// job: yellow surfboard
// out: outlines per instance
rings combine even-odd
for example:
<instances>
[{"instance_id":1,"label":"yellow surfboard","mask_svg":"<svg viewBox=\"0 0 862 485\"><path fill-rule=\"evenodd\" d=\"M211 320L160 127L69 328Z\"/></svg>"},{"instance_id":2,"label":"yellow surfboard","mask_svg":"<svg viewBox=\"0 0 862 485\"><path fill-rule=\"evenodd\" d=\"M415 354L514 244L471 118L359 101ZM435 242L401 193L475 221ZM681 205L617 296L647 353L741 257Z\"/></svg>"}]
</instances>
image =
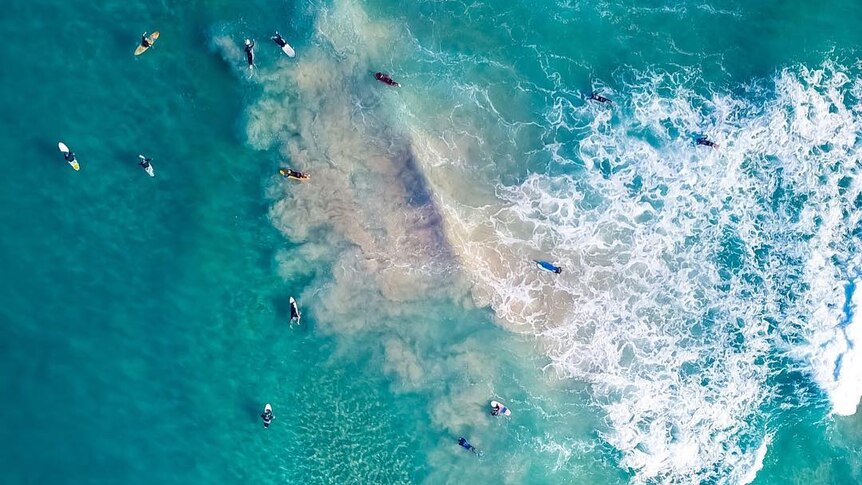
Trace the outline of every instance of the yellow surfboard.
<instances>
[{"instance_id":1,"label":"yellow surfboard","mask_svg":"<svg viewBox=\"0 0 862 485\"><path fill-rule=\"evenodd\" d=\"M147 39L147 40L151 47L159 37L160 33L158 31L154 31ZM139 45L136 49L134 54L137 56L143 53L148 50L149 46L148 47L142 46L144 45Z\"/></svg>"}]
</instances>

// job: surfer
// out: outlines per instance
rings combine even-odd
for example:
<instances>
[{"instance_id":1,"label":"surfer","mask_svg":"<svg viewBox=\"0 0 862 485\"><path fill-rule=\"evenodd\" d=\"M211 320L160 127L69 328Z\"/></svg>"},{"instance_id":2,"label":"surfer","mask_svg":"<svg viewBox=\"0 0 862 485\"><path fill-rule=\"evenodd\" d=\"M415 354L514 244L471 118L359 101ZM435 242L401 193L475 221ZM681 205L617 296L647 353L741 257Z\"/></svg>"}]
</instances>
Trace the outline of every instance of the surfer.
<instances>
[{"instance_id":1,"label":"surfer","mask_svg":"<svg viewBox=\"0 0 862 485\"><path fill-rule=\"evenodd\" d=\"M298 306L294 298L290 296L289 300L290 304L290 321L291 325L295 323L299 324L301 316L299 311Z\"/></svg>"},{"instance_id":2,"label":"surfer","mask_svg":"<svg viewBox=\"0 0 862 485\"><path fill-rule=\"evenodd\" d=\"M70 151L69 151L64 154L65 159L68 163L72 163L76 162L76 157L74 152Z\"/></svg>"},{"instance_id":3,"label":"surfer","mask_svg":"<svg viewBox=\"0 0 862 485\"><path fill-rule=\"evenodd\" d=\"M145 48L149 48L152 44L148 39L147 37L147 33L146 31L142 33L141 42L141 47Z\"/></svg>"},{"instance_id":4,"label":"surfer","mask_svg":"<svg viewBox=\"0 0 862 485\"><path fill-rule=\"evenodd\" d=\"M595 92L591 93L591 94L589 99L601 103L613 103L607 98L602 96Z\"/></svg>"},{"instance_id":5,"label":"surfer","mask_svg":"<svg viewBox=\"0 0 862 485\"><path fill-rule=\"evenodd\" d=\"M696 144L713 148L719 148L718 144L709 140L706 136L699 136L696 140Z\"/></svg>"},{"instance_id":6,"label":"surfer","mask_svg":"<svg viewBox=\"0 0 862 485\"><path fill-rule=\"evenodd\" d=\"M245 39L245 49L247 60L248 66L250 70L254 68L254 45L255 45L254 41L249 39Z\"/></svg>"},{"instance_id":7,"label":"surfer","mask_svg":"<svg viewBox=\"0 0 862 485\"><path fill-rule=\"evenodd\" d=\"M400 87L400 84L393 80L388 74L380 72L375 73L375 78L379 81L390 86L396 87Z\"/></svg>"},{"instance_id":8,"label":"surfer","mask_svg":"<svg viewBox=\"0 0 862 485\"><path fill-rule=\"evenodd\" d=\"M481 455L481 452L468 442L464 437L460 437L458 441L458 444L465 449L474 453L474 454Z\"/></svg>"},{"instance_id":9,"label":"surfer","mask_svg":"<svg viewBox=\"0 0 862 485\"><path fill-rule=\"evenodd\" d=\"M276 31L274 36L270 37L279 47L283 48L287 43L277 31Z\"/></svg>"},{"instance_id":10,"label":"surfer","mask_svg":"<svg viewBox=\"0 0 862 485\"><path fill-rule=\"evenodd\" d=\"M280 168L279 173L285 178L291 178L299 180L307 180L311 178L310 175L288 168Z\"/></svg>"},{"instance_id":11,"label":"surfer","mask_svg":"<svg viewBox=\"0 0 862 485\"><path fill-rule=\"evenodd\" d=\"M493 416L497 416L501 413L502 407L499 403L497 403L491 407L491 415Z\"/></svg>"},{"instance_id":12,"label":"surfer","mask_svg":"<svg viewBox=\"0 0 862 485\"><path fill-rule=\"evenodd\" d=\"M147 158L142 155L139 155L141 162L139 162L139 164L142 168L146 170L151 167L150 163L152 160L152 158Z\"/></svg>"},{"instance_id":13,"label":"surfer","mask_svg":"<svg viewBox=\"0 0 862 485\"><path fill-rule=\"evenodd\" d=\"M558 274L562 274L562 268L551 263L546 261L534 260L534 261L540 269Z\"/></svg>"},{"instance_id":14,"label":"surfer","mask_svg":"<svg viewBox=\"0 0 862 485\"><path fill-rule=\"evenodd\" d=\"M263 420L264 424L264 427L269 427L269 426L274 418L274 416L271 410L267 407L261 415L260 415Z\"/></svg>"}]
</instances>

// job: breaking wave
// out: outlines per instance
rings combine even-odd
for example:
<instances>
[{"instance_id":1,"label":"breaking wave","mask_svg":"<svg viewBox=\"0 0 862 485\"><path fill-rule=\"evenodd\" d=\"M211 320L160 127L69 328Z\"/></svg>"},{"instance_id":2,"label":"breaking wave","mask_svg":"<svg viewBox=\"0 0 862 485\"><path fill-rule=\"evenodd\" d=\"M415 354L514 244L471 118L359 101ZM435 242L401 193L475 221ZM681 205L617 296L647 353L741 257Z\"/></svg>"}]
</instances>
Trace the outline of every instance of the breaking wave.
<instances>
[{"instance_id":1,"label":"breaking wave","mask_svg":"<svg viewBox=\"0 0 862 485\"><path fill-rule=\"evenodd\" d=\"M862 392L862 357L853 345L862 330L858 313L860 204L862 200L858 158L862 85L851 69L828 62L814 69L799 66L782 70L771 79L723 92L703 82L696 70L621 71L604 91L617 102L611 106L588 103L554 77L554 88L541 87L496 58L451 56L425 48L400 25L372 19L354 2L335 2L319 11L313 43L293 61L278 60L251 79L264 91L248 110L247 140L259 150L275 150L296 168L313 173L314 184L271 184L272 220L297 246L281 255L284 273L317 275L321 292L315 307L322 331L347 337L374 331L380 335L383 366L403 390L429 389L445 371L433 361L450 354L430 350L433 318L414 307L421 301L453 301L464 307L489 305L507 329L533 336L559 375L590 384L590 400L606 417L600 436L621 453L620 466L633 472L637 483L747 483L760 467L773 433L771 416L785 408L818 402L823 396L804 387L780 385L795 374L810 376L838 414L853 414ZM374 66L388 66L407 51L419 58L412 88L396 92L372 81ZM461 347L458 369L478 377L486 370L479 341ZM532 259L553 259L566 269L560 277L536 271ZM442 411L431 418L453 431L470 420ZM463 74L477 63L500 83L488 84ZM224 35L214 42L227 58L238 57L232 40ZM721 146L715 150L692 143L696 134L707 134ZM453 392L437 396L441 409L453 409ZM445 72L427 85L429 65ZM482 393L468 392L466 399L480 402ZM404 320L427 322L406 329Z\"/></svg>"},{"instance_id":2,"label":"breaking wave","mask_svg":"<svg viewBox=\"0 0 862 485\"><path fill-rule=\"evenodd\" d=\"M528 175L522 183L497 185L502 204L484 208L452 209L454 233L486 236L485 241L472 240L461 253L483 296L510 327L539 336L556 369L568 376L591 383L594 401L608 416L604 438L624 454L621 465L635 471L638 482L697 483L715 480L730 483L749 482L762 460L770 436L769 415L783 406L813 402L817 393L783 394L776 383L799 370L811 376L828 397L836 414L854 414L862 389L858 351L853 344L861 329L853 310L860 300L854 288L859 272L860 190L858 149L860 84L843 68L828 63L814 70L801 67L782 71L772 81L744 87L738 94L714 91L699 83L696 73L627 72L615 82L622 86L613 109L560 95L545 112L548 173ZM559 277L533 270L533 259L554 259L567 270ZM693 139L704 132L720 145L719 151L694 145Z\"/></svg>"}]
</instances>

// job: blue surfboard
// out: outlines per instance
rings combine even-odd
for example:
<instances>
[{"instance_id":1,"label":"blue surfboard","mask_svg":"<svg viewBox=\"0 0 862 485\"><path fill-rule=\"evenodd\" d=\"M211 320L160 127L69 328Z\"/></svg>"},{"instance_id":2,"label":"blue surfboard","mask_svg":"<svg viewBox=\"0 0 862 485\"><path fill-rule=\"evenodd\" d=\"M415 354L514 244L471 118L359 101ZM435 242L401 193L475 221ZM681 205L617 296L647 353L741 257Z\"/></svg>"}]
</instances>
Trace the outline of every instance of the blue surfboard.
<instances>
[{"instance_id":1,"label":"blue surfboard","mask_svg":"<svg viewBox=\"0 0 862 485\"><path fill-rule=\"evenodd\" d=\"M538 260L534 260L537 265L540 269L554 273L558 273L561 272L561 268L549 262L545 261Z\"/></svg>"}]
</instances>

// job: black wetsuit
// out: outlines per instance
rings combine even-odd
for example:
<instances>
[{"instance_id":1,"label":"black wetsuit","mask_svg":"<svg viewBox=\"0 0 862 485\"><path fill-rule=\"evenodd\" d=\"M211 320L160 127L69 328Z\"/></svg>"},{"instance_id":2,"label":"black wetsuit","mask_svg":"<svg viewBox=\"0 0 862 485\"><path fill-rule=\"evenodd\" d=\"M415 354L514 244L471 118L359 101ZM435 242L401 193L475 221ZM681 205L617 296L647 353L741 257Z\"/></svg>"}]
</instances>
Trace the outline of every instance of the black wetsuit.
<instances>
[{"instance_id":1,"label":"black wetsuit","mask_svg":"<svg viewBox=\"0 0 862 485\"><path fill-rule=\"evenodd\" d=\"M275 35L275 36L271 37L271 38L279 47L283 47L288 44L287 43L277 31Z\"/></svg>"},{"instance_id":2,"label":"black wetsuit","mask_svg":"<svg viewBox=\"0 0 862 485\"><path fill-rule=\"evenodd\" d=\"M381 72L377 72L376 74L375 72L375 78L380 81L390 86L399 86L399 84L393 80L386 74Z\"/></svg>"},{"instance_id":3,"label":"black wetsuit","mask_svg":"<svg viewBox=\"0 0 862 485\"><path fill-rule=\"evenodd\" d=\"M64 155L64 157L66 161L71 163L76 161L75 153L70 151Z\"/></svg>"},{"instance_id":4,"label":"black wetsuit","mask_svg":"<svg viewBox=\"0 0 862 485\"><path fill-rule=\"evenodd\" d=\"M246 53L248 66L251 68L254 66L254 53L253 49L255 44L253 40L248 44L246 45L245 50Z\"/></svg>"},{"instance_id":5,"label":"black wetsuit","mask_svg":"<svg viewBox=\"0 0 862 485\"><path fill-rule=\"evenodd\" d=\"M306 175L301 172L291 169L281 169L281 173L283 177L292 177L300 179L302 179L306 177Z\"/></svg>"},{"instance_id":6,"label":"black wetsuit","mask_svg":"<svg viewBox=\"0 0 862 485\"><path fill-rule=\"evenodd\" d=\"M152 45L148 40L146 37L146 33L145 33L143 34L142 35L141 42L141 46L142 46L146 48L150 47Z\"/></svg>"},{"instance_id":7,"label":"black wetsuit","mask_svg":"<svg viewBox=\"0 0 862 485\"><path fill-rule=\"evenodd\" d=\"M145 158L138 164L145 169L149 167L150 165L151 158Z\"/></svg>"},{"instance_id":8,"label":"black wetsuit","mask_svg":"<svg viewBox=\"0 0 862 485\"><path fill-rule=\"evenodd\" d=\"M590 96L590 99L601 103L612 103L609 99L602 96L596 93L592 93Z\"/></svg>"},{"instance_id":9,"label":"black wetsuit","mask_svg":"<svg viewBox=\"0 0 862 485\"><path fill-rule=\"evenodd\" d=\"M701 137L697 138L696 143L698 145L706 146L714 148L718 148L717 144L709 140L705 137Z\"/></svg>"},{"instance_id":10,"label":"black wetsuit","mask_svg":"<svg viewBox=\"0 0 862 485\"><path fill-rule=\"evenodd\" d=\"M269 427L269 426L272 421L274 417L272 413L270 412L265 412L260 415L263 419L264 423L264 427Z\"/></svg>"}]
</instances>

